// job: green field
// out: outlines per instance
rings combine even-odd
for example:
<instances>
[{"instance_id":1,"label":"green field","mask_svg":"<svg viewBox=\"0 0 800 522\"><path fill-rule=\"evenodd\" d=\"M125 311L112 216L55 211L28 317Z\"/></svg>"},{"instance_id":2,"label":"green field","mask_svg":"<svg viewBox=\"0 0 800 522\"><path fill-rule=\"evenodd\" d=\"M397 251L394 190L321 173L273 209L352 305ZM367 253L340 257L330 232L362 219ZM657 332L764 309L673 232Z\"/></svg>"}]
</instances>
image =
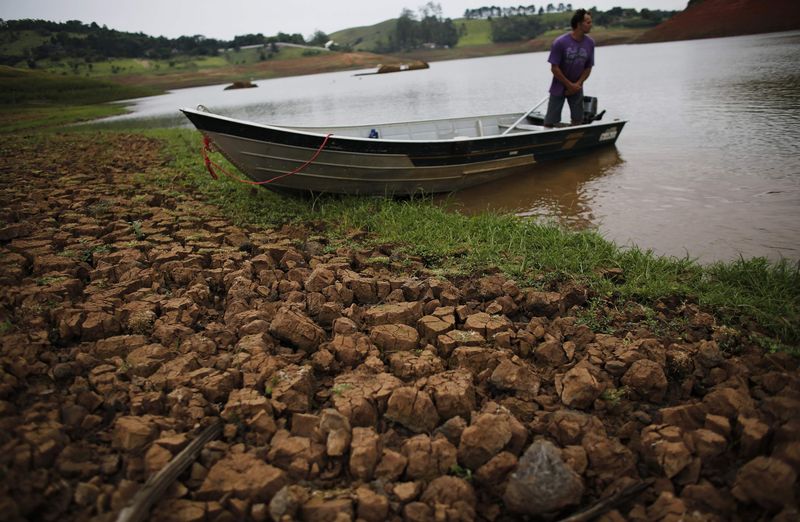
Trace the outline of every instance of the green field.
<instances>
[{"instance_id":1,"label":"green field","mask_svg":"<svg viewBox=\"0 0 800 522\"><path fill-rule=\"evenodd\" d=\"M350 28L330 34L329 37L340 45L350 45L354 51L372 51L378 48L381 42L385 43L394 32L396 23L396 19L390 19L371 26L367 26Z\"/></svg>"},{"instance_id":2,"label":"green field","mask_svg":"<svg viewBox=\"0 0 800 522\"><path fill-rule=\"evenodd\" d=\"M483 45L491 42L490 22L487 20L470 20L464 19L455 21L460 35L457 47L461 47L477 45Z\"/></svg>"},{"instance_id":3,"label":"green field","mask_svg":"<svg viewBox=\"0 0 800 522\"><path fill-rule=\"evenodd\" d=\"M125 108L105 102L151 95L159 92L154 89L130 86L123 86L110 82L76 76L62 76L39 71L32 71L0 66L0 132L17 132L21 130L56 126L123 113Z\"/></svg>"}]
</instances>

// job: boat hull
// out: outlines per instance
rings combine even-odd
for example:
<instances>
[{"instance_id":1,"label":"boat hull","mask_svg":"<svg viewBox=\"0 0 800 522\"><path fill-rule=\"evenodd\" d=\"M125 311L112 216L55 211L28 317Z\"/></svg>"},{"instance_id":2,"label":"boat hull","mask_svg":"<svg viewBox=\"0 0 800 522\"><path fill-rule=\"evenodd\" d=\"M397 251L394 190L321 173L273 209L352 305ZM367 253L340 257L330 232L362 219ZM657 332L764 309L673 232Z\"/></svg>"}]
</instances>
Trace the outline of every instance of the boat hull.
<instances>
[{"instance_id":1,"label":"boat hull","mask_svg":"<svg viewBox=\"0 0 800 522\"><path fill-rule=\"evenodd\" d=\"M279 191L294 191L368 195L405 196L416 194L449 192L485 183L511 175L532 172L535 161L579 154L600 146L614 144L625 122L617 121L541 131L517 132L504 135L431 140L397 139L367 139L338 135L335 128L327 139L325 134L281 127L258 125L203 112L184 109L185 114L228 160L253 181L262 182L274 180L261 186Z\"/></svg>"}]
</instances>

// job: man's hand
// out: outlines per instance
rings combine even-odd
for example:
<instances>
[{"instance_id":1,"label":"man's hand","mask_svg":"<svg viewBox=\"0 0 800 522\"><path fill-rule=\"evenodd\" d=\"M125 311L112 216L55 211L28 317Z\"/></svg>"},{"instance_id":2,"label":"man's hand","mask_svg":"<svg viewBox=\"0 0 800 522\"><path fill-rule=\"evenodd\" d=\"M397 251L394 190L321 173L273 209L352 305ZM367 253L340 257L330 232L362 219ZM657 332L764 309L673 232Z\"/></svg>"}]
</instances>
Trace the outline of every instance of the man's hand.
<instances>
[{"instance_id":1,"label":"man's hand","mask_svg":"<svg viewBox=\"0 0 800 522\"><path fill-rule=\"evenodd\" d=\"M582 88L582 82L568 82L565 86L565 95L569 96L573 95L579 92Z\"/></svg>"}]
</instances>

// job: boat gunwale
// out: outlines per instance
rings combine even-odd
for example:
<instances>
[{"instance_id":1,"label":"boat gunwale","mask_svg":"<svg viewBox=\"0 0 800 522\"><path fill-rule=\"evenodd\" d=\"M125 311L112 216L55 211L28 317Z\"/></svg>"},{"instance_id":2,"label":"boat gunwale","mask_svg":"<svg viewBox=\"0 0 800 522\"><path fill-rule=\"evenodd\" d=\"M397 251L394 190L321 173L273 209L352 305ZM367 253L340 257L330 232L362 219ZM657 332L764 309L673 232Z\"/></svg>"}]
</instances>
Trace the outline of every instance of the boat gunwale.
<instances>
[{"instance_id":1,"label":"boat gunwale","mask_svg":"<svg viewBox=\"0 0 800 522\"><path fill-rule=\"evenodd\" d=\"M609 125L626 124L627 120L616 119L611 121L601 122L592 122L585 124L564 127L544 128L540 130L525 130L511 134L497 134L485 136L465 137L458 137L443 139L428 139L422 140L402 139L366 138L341 135L321 131L328 130L324 127L302 127L303 131L294 127L265 124L224 116L211 112L187 108L180 108L181 112L222 120L241 125L266 129L279 132L285 132L323 139L329 136L338 140L348 140L371 143L399 143L406 144L429 143L459 143L473 141L485 141L505 138L526 136L534 134L547 134L561 132L569 132L594 127ZM489 114L478 116L471 116L422 120L403 121L355 125L335 126L335 128L342 129L361 128L373 126L426 123L430 123L460 119L475 119L504 116L517 117L525 113L505 113L503 114ZM312 132L306 129L320 129L320 132Z\"/></svg>"}]
</instances>

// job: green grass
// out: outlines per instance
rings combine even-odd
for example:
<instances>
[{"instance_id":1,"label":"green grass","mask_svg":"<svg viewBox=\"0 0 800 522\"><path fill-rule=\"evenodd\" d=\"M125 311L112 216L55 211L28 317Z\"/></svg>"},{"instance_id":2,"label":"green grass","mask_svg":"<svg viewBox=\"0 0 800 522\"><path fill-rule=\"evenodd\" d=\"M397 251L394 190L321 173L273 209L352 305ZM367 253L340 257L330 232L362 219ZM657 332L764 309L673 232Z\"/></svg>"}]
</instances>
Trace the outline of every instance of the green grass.
<instances>
[{"instance_id":1,"label":"green grass","mask_svg":"<svg viewBox=\"0 0 800 522\"><path fill-rule=\"evenodd\" d=\"M125 113L126 109L122 106L103 103L111 101L134 98L157 93L155 89L117 85L113 83L79 77L65 77L44 72L18 69L0 65L0 133L18 132L45 127L53 127Z\"/></svg>"},{"instance_id":2,"label":"green grass","mask_svg":"<svg viewBox=\"0 0 800 522\"><path fill-rule=\"evenodd\" d=\"M126 109L120 105L106 104L102 105L62 106L61 105L37 107L24 107L12 109L5 107L0 112L0 133L15 133L44 128L53 128L74 123L94 120L101 118L125 113Z\"/></svg>"},{"instance_id":3,"label":"green grass","mask_svg":"<svg viewBox=\"0 0 800 522\"><path fill-rule=\"evenodd\" d=\"M351 45L355 51L372 51L379 47L380 42L386 43L390 35L394 34L397 19L391 19L369 26L357 27L335 32L328 36L339 45Z\"/></svg>"},{"instance_id":4,"label":"green grass","mask_svg":"<svg viewBox=\"0 0 800 522\"><path fill-rule=\"evenodd\" d=\"M472 20L462 19L455 22L457 28L460 32L463 26L465 32L460 36L456 47L461 47L477 45L482 45L491 43L491 25L489 20Z\"/></svg>"},{"instance_id":5,"label":"green grass","mask_svg":"<svg viewBox=\"0 0 800 522\"><path fill-rule=\"evenodd\" d=\"M36 104L86 105L150 95L157 93L152 89L118 85L113 83L80 77L54 75L44 72L25 70L3 66L0 66L0 105L22 106Z\"/></svg>"},{"instance_id":6,"label":"green grass","mask_svg":"<svg viewBox=\"0 0 800 522\"><path fill-rule=\"evenodd\" d=\"M588 286L597 298L611 302L631 300L646 306L664 298L696 302L712 311L728 325L744 327L761 333L787 349L800 343L800 268L791 262L773 263L759 258L704 266L688 258L663 257L635 248L620 248L591 231L568 231L558 226L503 214L485 213L471 217L451 211L427 198L404 200L326 196L306 199L283 197L266 190L257 189L223 178L216 182L206 172L198 151L200 142L199 134L189 130L170 129L147 132L165 141L166 154L173 158L173 166L155 181L176 190L182 190L180 183L196 188L237 222L274 226L287 222L322 221L328 224L328 237L335 242L347 243L353 230L370 232L368 242L397 244L400 253L421 258L430 269L449 275L469 274L495 267L515 278L521 284L548 288L559 282L574 281ZM602 271L611 268L622 268L625 280L616 283L602 276Z\"/></svg>"}]
</instances>

